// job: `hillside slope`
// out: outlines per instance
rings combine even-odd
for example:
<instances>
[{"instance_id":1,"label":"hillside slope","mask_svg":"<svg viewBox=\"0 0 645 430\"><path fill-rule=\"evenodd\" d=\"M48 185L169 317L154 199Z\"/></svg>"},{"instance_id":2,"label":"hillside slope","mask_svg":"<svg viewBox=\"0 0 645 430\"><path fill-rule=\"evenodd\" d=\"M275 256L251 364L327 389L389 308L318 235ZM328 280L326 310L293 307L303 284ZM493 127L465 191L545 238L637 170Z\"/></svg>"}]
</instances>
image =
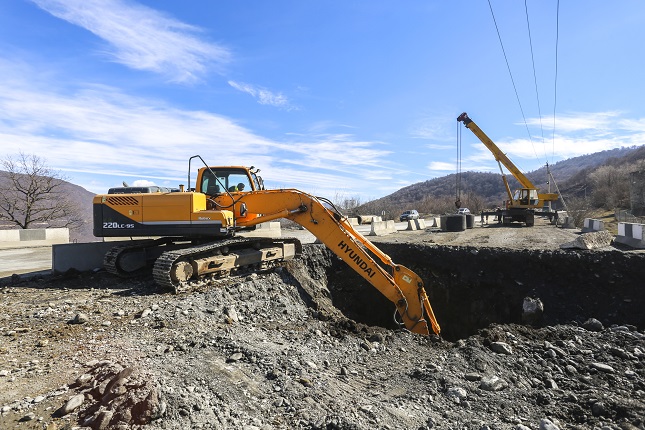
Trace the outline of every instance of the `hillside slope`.
<instances>
[{"instance_id":1,"label":"hillside slope","mask_svg":"<svg viewBox=\"0 0 645 430\"><path fill-rule=\"evenodd\" d=\"M599 167L607 165L618 166L632 164L645 159L645 146L638 147L619 148L567 159L550 165L550 169L561 191L564 196L579 196L581 192L592 192L589 182L589 174ZM374 210L375 207L390 207L405 208L419 206L429 199L438 199L445 198L454 200L456 193L456 187L457 177L455 173L445 176L407 186L391 194L367 203L357 209L358 212ZM467 171L461 174L461 185L462 195L478 196L484 206L497 205L507 197L500 174L496 173ZM544 191L548 190L546 166L525 174L539 189ZM507 175L511 189L519 188L519 184L510 174Z\"/></svg>"}]
</instances>

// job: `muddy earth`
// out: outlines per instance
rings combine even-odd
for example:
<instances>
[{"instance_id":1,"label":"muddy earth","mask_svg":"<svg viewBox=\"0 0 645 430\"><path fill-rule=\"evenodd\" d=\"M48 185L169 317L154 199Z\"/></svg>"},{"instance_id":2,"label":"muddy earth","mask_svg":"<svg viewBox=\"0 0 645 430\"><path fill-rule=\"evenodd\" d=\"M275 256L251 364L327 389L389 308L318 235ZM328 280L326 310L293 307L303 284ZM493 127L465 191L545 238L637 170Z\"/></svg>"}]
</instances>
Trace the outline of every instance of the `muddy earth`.
<instances>
[{"instance_id":1,"label":"muddy earth","mask_svg":"<svg viewBox=\"0 0 645 430\"><path fill-rule=\"evenodd\" d=\"M478 227L461 233L403 232L372 239L397 263L406 265L422 276L442 330L441 337L412 334L394 324L394 306L320 244L305 244L302 258L269 272L227 279L188 294L176 295L161 291L147 277L124 281L102 271L39 277L16 276L0 280L0 429L15 429L296 429L645 429L645 254L611 246L591 251L560 249L560 244L573 240L581 233L540 224L533 228Z\"/></svg>"}]
</instances>

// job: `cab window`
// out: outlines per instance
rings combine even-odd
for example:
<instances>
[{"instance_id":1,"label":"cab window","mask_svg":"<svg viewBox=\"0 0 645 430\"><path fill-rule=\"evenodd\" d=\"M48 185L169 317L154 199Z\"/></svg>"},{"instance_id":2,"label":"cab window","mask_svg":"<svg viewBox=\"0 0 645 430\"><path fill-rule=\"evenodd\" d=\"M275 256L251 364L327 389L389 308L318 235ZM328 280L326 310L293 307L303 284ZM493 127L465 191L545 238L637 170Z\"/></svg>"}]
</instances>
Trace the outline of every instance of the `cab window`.
<instances>
[{"instance_id":1,"label":"cab window","mask_svg":"<svg viewBox=\"0 0 645 430\"><path fill-rule=\"evenodd\" d=\"M233 170L213 170L214 174L207 170L202 174L201 190L206 194L211 195L215 195L226 192L248 191L252 190L249 179L245 171Z\"/></svg>"}]
</instances>

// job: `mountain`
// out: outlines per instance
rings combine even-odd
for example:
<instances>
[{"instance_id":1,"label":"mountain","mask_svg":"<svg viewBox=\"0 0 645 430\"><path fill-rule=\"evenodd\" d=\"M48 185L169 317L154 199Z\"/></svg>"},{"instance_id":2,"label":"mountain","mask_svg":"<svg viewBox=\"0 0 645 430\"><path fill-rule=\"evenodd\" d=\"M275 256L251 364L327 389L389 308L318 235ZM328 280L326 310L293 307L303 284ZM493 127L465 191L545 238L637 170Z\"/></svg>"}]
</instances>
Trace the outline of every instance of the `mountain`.
<instances>
[{"instance_id":1,"label":"mountain","mask_svg":"<svg viewBox=\"0 0 645 430\"><path fill-rule=\"evenodd\" d=\"M427 213L453 212L456 195L457 174L449 175L409 185L391 194L364 204L354 209L358 213L379 213L384 211L393 218L402 210L416 208ZM626 166L639 162L645 163L645 145L613 149L576 157L558 162L549 166L551 172L557 183L551 184L551 192L555 192L555 184L565 197L570 196L578 197L592 191L589 175L601 166ZM483 208L497 206L507 198L501 175L497 173L467 171L461 174L461 200L478 211ZM524 174L544 193L548 190L546 166ZM510 173L506 174L512 191L520 185Z\"/></svg>"}]
</instances>

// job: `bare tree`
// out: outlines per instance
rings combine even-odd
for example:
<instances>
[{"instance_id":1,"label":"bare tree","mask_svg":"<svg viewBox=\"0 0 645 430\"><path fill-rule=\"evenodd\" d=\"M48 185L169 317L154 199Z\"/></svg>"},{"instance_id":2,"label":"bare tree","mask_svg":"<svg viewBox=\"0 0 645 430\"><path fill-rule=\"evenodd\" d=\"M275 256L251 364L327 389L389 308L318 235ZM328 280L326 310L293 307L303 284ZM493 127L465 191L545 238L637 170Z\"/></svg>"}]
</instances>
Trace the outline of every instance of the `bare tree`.
<instances>
[{"instance_id":1,"label":"bare tree","mask_svg":"<svg viewBox=\"0 0 645 430\"><path fill-rule=\"evenodd\" d=\"M607 209L613 209L619 207L629 207L629 171L631 166L614 166L608 165L599 167L588 176L593 184L592 204L597 207L603 207Z\"/></svg>"},{"instance_id":2,"label":"bare tree","mask_svg":"<svg viewBox=\"0 0 645 430\"><path fill-rule=\"evenodd\" d=\"M28 155L21 152L16 158L8 156L0 162L4 171L0 172L0 220L7 222L22 229L26 229L35 224L43 224L49 227L64 227L75 228L81 225L82 221L77 207L64 191L64 178L47 167L43 159L35 155Z\"/></svg>"},{"instance_id":3,"label":"bare tree","mask_svg":"<svg viewBox=\"0 0 645 430\"><path fill-rule=\"evenodd\" d=\"M573 218L574 225L578 227L582 227L584 223L584 218L590 218L593 216L594 210L591 205L591 199L587 197L573 197L567 199L567 215Z\"/></svg>"}]
</instances>

